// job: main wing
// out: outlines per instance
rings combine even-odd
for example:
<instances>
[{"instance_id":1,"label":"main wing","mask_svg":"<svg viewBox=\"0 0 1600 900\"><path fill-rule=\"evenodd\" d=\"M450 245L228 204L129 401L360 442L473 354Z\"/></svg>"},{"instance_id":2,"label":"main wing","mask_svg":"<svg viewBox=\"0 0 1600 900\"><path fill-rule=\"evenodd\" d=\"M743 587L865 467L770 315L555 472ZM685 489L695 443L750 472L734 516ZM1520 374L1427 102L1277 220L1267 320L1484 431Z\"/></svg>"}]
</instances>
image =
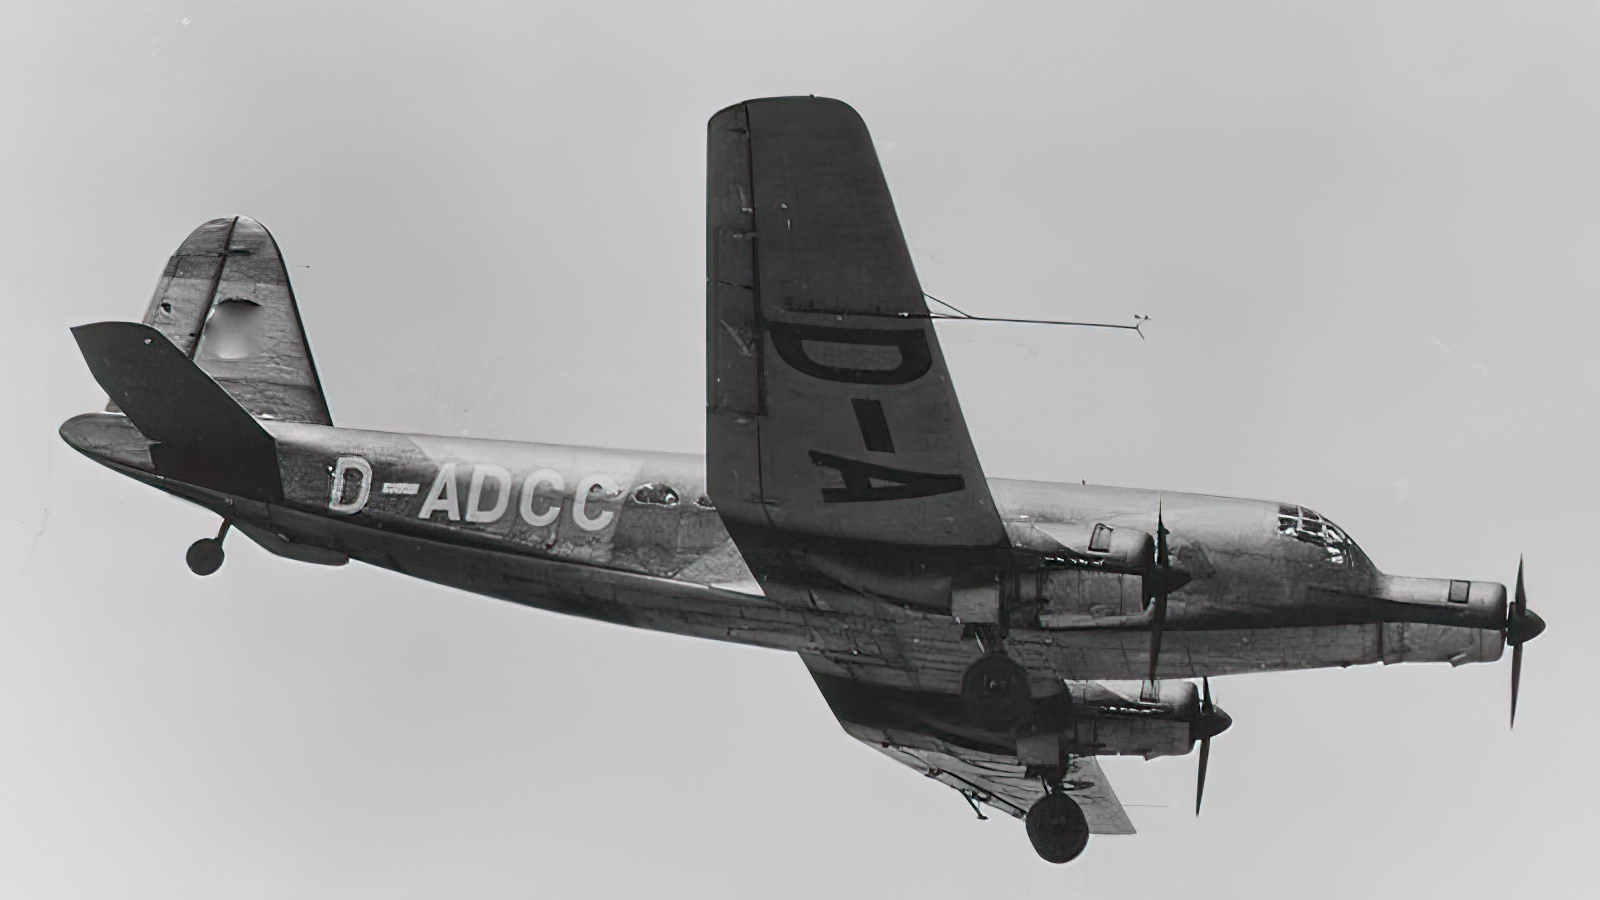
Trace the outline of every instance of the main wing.
<instances>
[{"instance_id":1,"label":"main wing","mask_svg":"<svg viewBox=\"0 0 1600 900\"><path fill-rule=\"evenodd\" d=\"M860 590L926 569L924 560L908 560L896 547L951 549L1005 547L1006 537L966 427L870 136L856 111L833 99L801 97L749 101L723 110L710 120L708 178L708 492L757 577L802 578L819 571ZM934 598L940 585L921 589Z\"/></svg>"}]
</instances>

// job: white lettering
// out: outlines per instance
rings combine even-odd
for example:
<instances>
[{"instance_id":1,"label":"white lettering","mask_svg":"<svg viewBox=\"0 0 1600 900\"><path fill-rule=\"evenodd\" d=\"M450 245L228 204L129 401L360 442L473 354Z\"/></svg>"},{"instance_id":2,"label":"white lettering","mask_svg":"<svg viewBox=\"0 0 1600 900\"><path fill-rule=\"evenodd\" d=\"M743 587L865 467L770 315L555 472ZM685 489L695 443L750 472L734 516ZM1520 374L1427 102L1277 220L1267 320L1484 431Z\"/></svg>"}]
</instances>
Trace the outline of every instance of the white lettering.
<instances>
[{"instance_id":1,"label":"white lettering","mask_svg":"<svg viewBox=\"0 0 1600 900\"><path fill-rule=\"evenodd\" d=\"M598 531L610 524L615 514L609 510L602 511L597 515L590 517L587 510L587 505L593 492L598 488L601 495L592 499L607 499L618 495L621 489L614 479L606 475L595 475L584 478L578 485L575 492L572 516L578 527L586 531Z\"/></svg>"},{"instance_id":2,"label":"white lettering","mask_svg":"<svg viewBox=\"0 0 1600 900\"><path fill-rule=\"evenodd\" d=\"M373 472L371 466L364 458L357 456L338 457L332 473L332 484L328 507L329 511L337 515L352 515L361 511L369 498ZM347 501L343 499L346 475L353 471L359 476L359 486L354 499Z\"/></svg>"},{"instance_id":3,"label":"white lettering","mask_svg":"<svg viewBox=\"0 0 1600 900\"><path fill-rule=\"evenodd\" d=\"M469 487L466 518L469 522L488 523L498 521L507 510L510 498L511 476L509 471L500 465L474 465ZM492 480L497 484L494 506L490 509L483 509L481 504L486 480Z\"/></svg>"},{"instance_id":4,"label":"white lettering","mask_svg":"<svg viewBox=\"0 0 1600 900\"><path fill-rule=\"evenodd\" d=\"M456 463L447 463L441 466L428 497L417 517L427 519L435 512L444 511L449 521L460 521L457 485L455 479Z\"/></svg>"},{"instance_id":5,"label":"white lettering","mask_svg":"<svg viewBox=\"0 0 1600 900\"><path fill-rule=\"evenodd\" d=\"M554 522L559 515L561 503L560 499L565 489L564 480L560 474L550 469L539 469L529 475L523 485L519 503L519 512L524 521L533 526L545 526ZM555 496L544 511L536 513L534 509L537 489L541 485L549 485Z\"/></svg>"},{"instance_id":6,"label":"white lettering","mask_svg":"<svg viewBox=\"0 0 1600 900\"><path fill-rule=\"evenodd\" d=\"M419 485L415 483L407 483L385 482L382 488L382 493L386 495L398 495L411 496L416 495L419 489Z\"/></svg>"}]
</instances>

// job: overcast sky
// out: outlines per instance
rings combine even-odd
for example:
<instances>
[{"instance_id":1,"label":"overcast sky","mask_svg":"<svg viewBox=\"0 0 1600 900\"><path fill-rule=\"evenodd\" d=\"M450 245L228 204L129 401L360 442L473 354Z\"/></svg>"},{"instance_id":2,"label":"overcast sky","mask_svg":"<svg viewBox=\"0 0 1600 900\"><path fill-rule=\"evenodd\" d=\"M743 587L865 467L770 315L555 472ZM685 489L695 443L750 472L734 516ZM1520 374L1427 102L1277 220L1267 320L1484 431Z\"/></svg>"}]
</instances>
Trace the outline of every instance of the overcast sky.
<instances>
[{"instance_id":1,"label":"overcast sky","mask_svg":"<svg viewBox=\"0 0 1600 900\"><path fill-rule=\"evenodd\" d=\"M856 897L1568 897L1592 888L1600 708L1590 675L1599 633L1595 572L1600 14L1595 2L638 3L7 2L0 15L0 414L0 895L19 898ZM105 402L66 331L70 324L139 317L168 255L203 220L244 213L268 225L285 251L336 424L360 427L699 452L703 447L704 125L716 109L749 97L813 93L851 102L872 128L926 290L978 314L1118 320L1149 314L1148 341L1118 333L949 324L940 335L987 473L1269 498L1308 504L1346 528L1388 573L1511 581L1525 552L1531 600L1551 629L1529 648L1518 729L1505 730L1509 665L1385 667L1216 679L1212 687L1237 724L1214 742L1204 818L1191 816L1195 758L1106 763L1141 835L1100 838L1069 868L1040 863L1015 820L976 821L956 793L918 777L844 735L795 657L564 619L354 566L334 571L277 559L236 538L219 575L192 577L182 554L216 519L92 464L58 441L57 424Z\"/></svg>"}]
</instances>

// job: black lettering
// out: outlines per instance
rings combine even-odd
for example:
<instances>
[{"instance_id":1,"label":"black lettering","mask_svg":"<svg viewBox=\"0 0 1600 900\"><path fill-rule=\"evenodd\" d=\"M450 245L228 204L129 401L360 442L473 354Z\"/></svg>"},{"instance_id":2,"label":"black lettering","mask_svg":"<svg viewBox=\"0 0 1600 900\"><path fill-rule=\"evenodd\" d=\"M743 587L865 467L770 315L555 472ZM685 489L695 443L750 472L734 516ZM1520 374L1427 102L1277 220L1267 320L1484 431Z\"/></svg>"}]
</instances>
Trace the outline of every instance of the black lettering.
<instances>
[{"instance_id":1,"label":"black lettering","mask_svg":"<svg viewBox=\"0 0 1600 900\"><path fill-rule=\"evenodd\" d=\"M778 354L791 368L813 377L838 383L892 385L907 384L920 378L931 369L932 359L924 328L894 329L855 329L792 323L772 323L768 330Z\"/></svg>"},{"instance_id":2,"label":"black lettering","mask_svg":"<svg viewBox=\"0 0 1600 900\"><path fill-rule=\"evenodd\" d=\"M895 453L888 424L880 401L869 399L853 399L852 404L866 449L873 452Z\"/></svg>"},{"instance_id":3,"label":"black lettering","mask_svg":"<svg viewBox=\"0 0 1600 900\"><path fill-rule=\"evenodd\" d=\"M843 487L824 488L822 492L824 503L902 500L957 492L964 489L964 480L960 474L940 474L913 472L840 457L813 450L809 454L814 464L820 467L834 469L845 483Z\"/></svg>"}]
</instances>

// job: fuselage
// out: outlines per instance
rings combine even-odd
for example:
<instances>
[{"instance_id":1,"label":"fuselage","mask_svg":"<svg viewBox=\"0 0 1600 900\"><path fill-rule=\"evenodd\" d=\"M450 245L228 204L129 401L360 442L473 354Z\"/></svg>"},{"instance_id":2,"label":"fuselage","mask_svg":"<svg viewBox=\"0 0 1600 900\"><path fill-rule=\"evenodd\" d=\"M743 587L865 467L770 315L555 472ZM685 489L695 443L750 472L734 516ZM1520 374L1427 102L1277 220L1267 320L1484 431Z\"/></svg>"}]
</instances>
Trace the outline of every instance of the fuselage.
<instances>
[{"instance_id":1,"label":"fuselage","mask_svg":"<svg viewBox=\"0 0 1600 900\"><path fill-rule=\"evenodd\" d=\"M216 510L270 551L306 561L336 563L350 558L513 602L638 627L805 652L864 682L921 690L951 690L971 651L953 614L847 585L782 592L753 578L705 493L704 459L700 456L379 432L264 421L277 446L283 500L265 504L163 479L150 460L149 441L119 414L97 413L76 417L61 427L66 441L99 462ZM1156 531L1158 508L1170 535L1172 566L1183 578L1171 595L1160 675L1176 677L1406 661L1479 662L1500 657L1506 591L1494 583L1396 578L1380 573L1347 535L1309 510L1280 503L1126 488L989 479L990 488L1016 548L1050 562L1052 545L1069 554L1102 535L1148 535ZM1033 611L1005 640L1042 686L1066 680L1141 678L1148 662L1148 596L1126 566L1118 572L1115 547L1100 567L1083 551L1070 566L1031 565L1014 576L1014 602Z\"/></svg>"}]
</instances>

